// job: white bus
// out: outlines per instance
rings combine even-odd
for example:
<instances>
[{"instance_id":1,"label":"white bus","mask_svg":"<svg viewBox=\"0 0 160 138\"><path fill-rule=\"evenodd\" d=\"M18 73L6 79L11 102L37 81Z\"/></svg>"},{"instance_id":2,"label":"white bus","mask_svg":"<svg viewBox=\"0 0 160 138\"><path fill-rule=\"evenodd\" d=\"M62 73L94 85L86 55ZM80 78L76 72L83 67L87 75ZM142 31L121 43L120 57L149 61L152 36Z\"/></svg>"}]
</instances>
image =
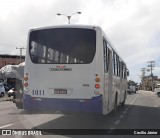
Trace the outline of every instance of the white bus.
<instances>
[{"instance_id":1,"label":"white bus","mask_svg":"<svg viewBox=\"0 0 160 138\"><path fill-rule=\"evenodd\" d=\"M100 27L96 26L68 25L61 26L57 26L42 28L32 29L29 31L28 44L26 52L25 64L24 79L24 84L23 107L26 110L53 110L77 112L87 112L103 114L108 114L111 110L116 110L117 106L121 104L124 105L126 97L127 83L127 68L125 63L120 57L112 46L110 42Z\"/></svg>"}]
</instances>

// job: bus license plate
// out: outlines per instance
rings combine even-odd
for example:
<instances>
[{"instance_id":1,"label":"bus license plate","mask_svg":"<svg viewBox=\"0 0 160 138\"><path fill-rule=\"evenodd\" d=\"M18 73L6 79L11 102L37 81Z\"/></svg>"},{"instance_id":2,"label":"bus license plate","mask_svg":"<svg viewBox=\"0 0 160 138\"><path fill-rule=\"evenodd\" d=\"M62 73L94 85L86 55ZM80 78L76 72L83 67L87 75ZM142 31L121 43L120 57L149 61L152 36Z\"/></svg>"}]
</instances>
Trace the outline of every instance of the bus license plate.
<instances>
[{"instance_id":1,"label":"bus license plate","mask_svg":"<svg viewBox=\"0 0 160 138\"><path fill-rule=\"evenodd\" d=\"M65 89L54 89L54 94L67 94L67 90Z\"/></svg>"}]
</instances>

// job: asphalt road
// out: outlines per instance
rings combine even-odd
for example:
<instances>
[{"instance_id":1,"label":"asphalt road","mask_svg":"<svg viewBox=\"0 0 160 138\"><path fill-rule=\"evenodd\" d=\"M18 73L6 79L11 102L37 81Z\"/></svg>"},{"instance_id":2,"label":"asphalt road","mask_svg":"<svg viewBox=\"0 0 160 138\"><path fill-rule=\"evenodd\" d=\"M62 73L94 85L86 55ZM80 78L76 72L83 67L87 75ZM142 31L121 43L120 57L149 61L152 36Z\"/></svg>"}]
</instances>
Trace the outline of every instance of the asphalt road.
<instances>
[{"instance_id":1,"label":"asphalt road","mask_svg":"<svg viewBox=\"0 0 160 138\"><path fill-rule=\"evenodd\" d=\"M123 107L119 107L116 114L113 115L112 113L106 116L95 115L77 114L65 115L60 112L43 113L33 112L28 112L21 110L17 110L16 106L10 101L2 101L6 98L0 98L0 129L95 129L95 131L98 129L160 129L160 98L152 92L144 91L139 91L135 94L127 95L126 105ZM121 138L128 137L134 137L136 136L128 136L118 135L120 136L101 135L91 136L87 135L86 137L123 137ZM68 136L55 135L51 136L47 135L46 137L81 137L83 136L66 135ZM150 138L155 137L160 137L160 136L137 135L136 137L146 137ZM6 138L10 136L8 136L2 136ZM13 136L19 138L20 136ZM24 137L29 137L27 136L22 136ZM31 136L34 137L36 136Z\"/></svg>"}]
</instances>

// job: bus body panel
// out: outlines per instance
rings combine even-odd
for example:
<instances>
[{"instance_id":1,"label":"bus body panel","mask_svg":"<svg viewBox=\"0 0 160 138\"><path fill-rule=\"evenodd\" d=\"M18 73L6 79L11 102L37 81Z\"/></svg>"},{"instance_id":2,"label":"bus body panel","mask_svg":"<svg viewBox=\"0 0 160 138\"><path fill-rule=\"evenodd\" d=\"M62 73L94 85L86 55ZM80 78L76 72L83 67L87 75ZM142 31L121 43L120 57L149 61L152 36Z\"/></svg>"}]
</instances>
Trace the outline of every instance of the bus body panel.
<instances>
[{"instance_id":1,"label":"bus body panel","mask_svg":"<svg viewBox=\"0 0 160 138\"><path fill-rule=\"evenodd\" d=\"M38 68L36 72L32 72L30 69L26 70L26 73L28 73L29 83L27 90L27 92L25 92L24 99L24 109L27 110L50 110L71 111L99 113L102 114L103 101L103 97L102 94L99 96L95 95L94 92L95 71L92 69L94 65L94 63L92 63L90 68L89 69L88 65L84 65L83 69L82 69L82 65L66 65L66 67L68 67L72 68L72 71L68 72L64 72L62 71L58 72L48 71L49 72L42 75L38 75L45 70L49 70L49 67L44 67L36 65L35 68L31 68L35 71L37 67ZM67 94L54 94L54 89L65 89L67 90ZM45 79L47 76L48 80L52 80L53 81L48 81ZM36 78L38 81L35 82L34 78ZM51 65L53 67L58 65ZM30 66L34 66L34 64ZM31 80L30 78L31 75Z\"/></svg>"},{"instance_id":2,"label":"bus body panel","mask_svg":"<svg viewBox=\"0 0 160 138\"><path fill-rule=\"evenodd\" d=\"M81 99L75 99L57 98L34 98L29 95L25 94L24 95L24 110L40 110L51 111L49 110L58 111L65 111L78 112L95 113L102 114L102 95L95 97L92 98L87 100Z\"/></svg>"},{"instance_id":3,"label":"bus body panel","mask_svg":"<svg viewBox=\"0 0 160 138\"><path fill-rule=\"evenodd\" d=\"M66 67L71 69L71 71L49 71L50 68L56 68L56 66L61 66L59 65L47 65L47 67L42 65L31 65L33 70L36 70L36 72L33 72L30 70L27 71L31 73L28 73L29 82L28 86L29 92L27 93L31 95L34 97L54 98L67 98L72 99L70 98L77 99L91 99L94 94L94 81L93 77L95 76L95 72L92 68L93 64L91 64L89 68L88 65L78 65L65 65ZM60 93L55 94L54 91L56 89L62 89L67 90L67 93ZM34 79L35 77L37 80L36 82ZM43 93L41 92L40 94L40 90L44 92ZM47 79L47 80L45 79L46 77ZM49 80L51 81L46 81ZM37 93L35 92L38 91Z\"/></svg>"}]
</instances>

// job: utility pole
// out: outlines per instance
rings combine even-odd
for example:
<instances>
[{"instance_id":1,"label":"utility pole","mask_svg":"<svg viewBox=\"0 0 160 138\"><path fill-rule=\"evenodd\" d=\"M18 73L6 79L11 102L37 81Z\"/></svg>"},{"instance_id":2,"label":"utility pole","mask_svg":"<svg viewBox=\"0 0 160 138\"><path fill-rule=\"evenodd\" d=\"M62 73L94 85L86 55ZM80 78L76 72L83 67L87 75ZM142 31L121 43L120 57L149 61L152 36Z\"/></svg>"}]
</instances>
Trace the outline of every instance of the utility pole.
<instances>
[{"instance_id":1,"label":"utility pole","mask_svg":"<svg viewBox=\"0 0 160 138\"><path fill-rule=\"evenodd\" d=\"M142 90L145 90L145 85L144 80L146 68L142 68L141 71L142 73L141 78L142 86Z\"/></svg>"},{"instance_id":2,"label":"utility pole","mask_svg":"<svg viewBox=\"0 0 160 138\"><path fill-rule=\"evenodd\" d=\"M146 71L151 71L151 75L152 87L152 91L154 91L154 84L153 71L153 67L155 67L155 61L148 61L147 63L149 64L148 67L151 68Z\"/></svg>"},{"instance_id":3,"label":"utility pole","mask_svg":"<svg viewBox=\"0 0 160 138\"><path fill-rule=\"evenodd\" d=\"M16 48L18 47L15 48L20 50L20 62L22 62L22 50L26 48L22 47Z\"/></svg>"}]
</instances>

